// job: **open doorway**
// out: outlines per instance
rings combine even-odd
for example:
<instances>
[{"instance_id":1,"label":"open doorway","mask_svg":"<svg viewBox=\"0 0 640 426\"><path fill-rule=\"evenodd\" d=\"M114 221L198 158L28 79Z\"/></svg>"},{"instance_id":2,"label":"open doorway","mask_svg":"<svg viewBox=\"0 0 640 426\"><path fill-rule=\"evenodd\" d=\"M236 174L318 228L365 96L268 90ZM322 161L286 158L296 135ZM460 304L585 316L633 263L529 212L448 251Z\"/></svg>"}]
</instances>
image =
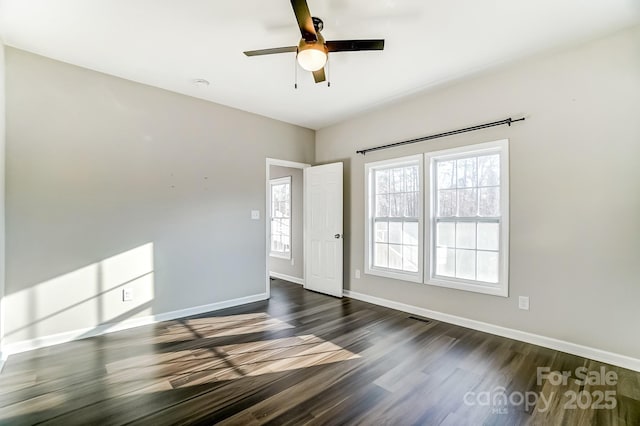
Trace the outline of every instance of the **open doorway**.
<instances>
[{"instance_id":1,"label":"open doorway","mask_svg":"<svg viewBox=\"0 0 640 426\"><path fill-rule=\"evenodd\" d=\"M304 169L310 166L309 164L266 158L266 165L266 292L270 297L270 278L281 279L301 285L305 284L304 200Z\"/></svg>"}]
</instances>

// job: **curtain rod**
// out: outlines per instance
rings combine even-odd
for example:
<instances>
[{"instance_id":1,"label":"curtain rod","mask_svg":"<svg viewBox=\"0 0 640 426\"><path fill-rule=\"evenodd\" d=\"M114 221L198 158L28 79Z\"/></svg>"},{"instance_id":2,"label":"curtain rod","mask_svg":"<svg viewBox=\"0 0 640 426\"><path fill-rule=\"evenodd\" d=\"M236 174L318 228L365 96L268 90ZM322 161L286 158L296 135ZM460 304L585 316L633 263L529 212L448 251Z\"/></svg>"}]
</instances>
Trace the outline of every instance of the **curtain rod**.
<instances>
[{"instance_id":1,"label":"curtain rod","mask_svg":"<svg viewBox=\"0 0 640 426\"><path fill-rule=\"evenodd\" d=\"M461 129L446 132L428 136L408 140L364 149L356 151L356 153L364 155L368 152L376 151L386 149L403 145L415 143L434 139L449 136L473 131L496 126L505 125L511 126L512 123L525 120L525 118L513 119L510 116L509 118L502 120L478 125Z\"/></svg>"}]
</instances>

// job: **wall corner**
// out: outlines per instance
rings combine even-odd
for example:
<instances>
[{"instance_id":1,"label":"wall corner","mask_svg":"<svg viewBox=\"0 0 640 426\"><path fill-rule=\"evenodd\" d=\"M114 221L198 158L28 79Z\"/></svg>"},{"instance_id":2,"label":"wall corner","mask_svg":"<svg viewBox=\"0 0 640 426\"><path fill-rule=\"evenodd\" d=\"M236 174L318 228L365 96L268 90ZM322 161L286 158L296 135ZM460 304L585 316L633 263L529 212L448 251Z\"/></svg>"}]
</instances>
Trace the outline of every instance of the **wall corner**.
<instances>
[{"instance_id":1,"label":"wall corner","mask_svg":"<svg viewBox=\"0 0 640 426\"><path fill-rule=\"evenodd\" d=\"M0 373L4 364L4 360L2 352L4 332L4 301L5 289L6 265L5 260L6 256L5 245L5 180L6 173L5 168L6 130L5 87L5 57L4 44L0 40Z\"/></svg>"}]
</instances>

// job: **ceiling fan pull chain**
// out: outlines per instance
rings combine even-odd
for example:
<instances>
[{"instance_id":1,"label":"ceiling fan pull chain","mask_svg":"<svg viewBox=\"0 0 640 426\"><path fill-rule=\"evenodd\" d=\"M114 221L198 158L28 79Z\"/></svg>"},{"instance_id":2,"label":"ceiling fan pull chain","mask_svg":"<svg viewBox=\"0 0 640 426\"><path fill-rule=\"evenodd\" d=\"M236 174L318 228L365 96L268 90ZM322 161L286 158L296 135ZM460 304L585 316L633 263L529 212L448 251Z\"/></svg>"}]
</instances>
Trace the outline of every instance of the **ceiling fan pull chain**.
<instances>
[{"instance_id":1,"label":"ceiling fan pull chain","mask_svg":"<svg viewBox=\"0 0 640 426\"><path fill-rule=\"evenodd\" d=\"M327 86L330 87L331 85L330 81L331 79L330 62L328 54L327 56Z\"/></svg>"},{"instance_id":2,"label":"ceiling fan pull chain","mask_svg":"<svg viewBox=\"0 0 640 426\"><path fill-rule=\"evenodd\" d=\"M294 59L294 89L298 90L297 89L298 87L297 80L297 74L298 69L297 66L297 62L295 58Z\"/></svg>"}]
</instances>

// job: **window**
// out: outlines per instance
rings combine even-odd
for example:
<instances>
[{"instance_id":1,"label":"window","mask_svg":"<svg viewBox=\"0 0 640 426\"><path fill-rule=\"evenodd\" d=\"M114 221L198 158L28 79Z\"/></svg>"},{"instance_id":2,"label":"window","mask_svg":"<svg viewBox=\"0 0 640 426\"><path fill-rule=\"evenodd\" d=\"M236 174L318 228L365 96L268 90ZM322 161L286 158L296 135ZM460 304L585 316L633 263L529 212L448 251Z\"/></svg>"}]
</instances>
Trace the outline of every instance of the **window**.
<instances>
[{"instance_id":1,"label":"window","mask_svg":"<svg viewBox=\"0 0 640 426\"><path fill-rule=\"evenodd\" d=\"M366 256L365 273L418 282L422 282L422 191L421 187L422 177L422 155L365 164L367 218L366 231Z\"/></svg>"},{"instance_id":2,"label":"window","mask_svg":"<svg viewBox=\"0 0 640 426\"><path fill-rule=\"evenodd\" d=\"M508 140L487 143L428 153L421 155L364 164L366 188L365 273L374 275L500 296L508 296L509 189L508 172ZM423 205L429 214L423 222ZM423 179L423 165L427 171ZM423 198L422 182L426 191Z\"/></svg>"},{"instance_id":3,"label":"window","mask_svg":"<svg viewBox=\"0 0 640 426\"><path fill-rule=\"evenodd\" d=\"M430 284L496 295L508 296L508 143L501 141L424 154L426 165L429 169L429 177L427 202L429 203L430 221L427 232L429 244L427 259L430 265L426 282Z\"/></svg>"},{"instance_id":4,"label":"window","mask_svg":"<svg viewBox=\"0 0 640 426\"><path fill-rule=\"evenodd\" d=\"M287 259L291 259L291 176L280 178L270 180L271 212L271 246L270 255Z\"/></svg>"}]
</instances>

